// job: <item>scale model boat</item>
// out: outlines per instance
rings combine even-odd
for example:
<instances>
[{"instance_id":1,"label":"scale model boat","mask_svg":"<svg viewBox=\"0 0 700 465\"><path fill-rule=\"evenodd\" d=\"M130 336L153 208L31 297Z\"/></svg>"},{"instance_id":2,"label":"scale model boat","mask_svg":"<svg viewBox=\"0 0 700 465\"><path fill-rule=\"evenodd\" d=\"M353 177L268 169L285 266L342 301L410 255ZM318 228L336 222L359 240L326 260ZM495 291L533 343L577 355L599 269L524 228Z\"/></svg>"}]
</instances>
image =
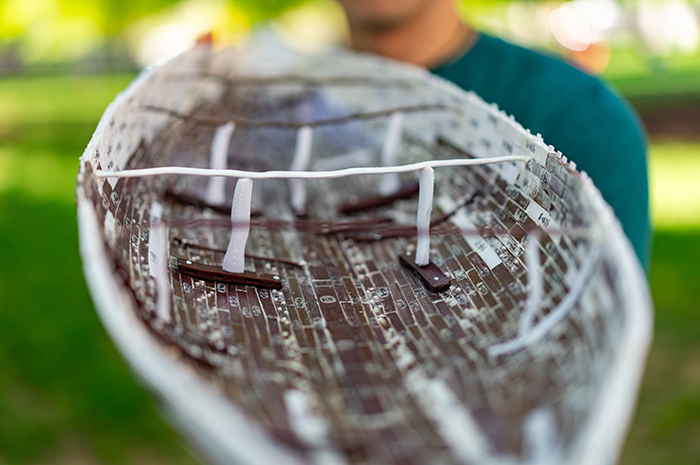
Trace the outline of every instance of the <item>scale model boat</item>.
<instances>
[{"instance_id":1,"label":"scale model boat","mask_svg":"<svg viewBox=\"0 0 700 465\"><path fill-rule=\"evenodd\" d=\"M266 37L239 49L214 52L202 45L160 67L145 71L107 110L81 160L76 196L85 274L95 305L107 331L139 377L158 395L180 429L214 462L244 464L608 464L616 461L633 408L651 333L651 305L644 275L617 220L589 178L558 152L496 108L421 69L347 51L310 55L293 51Z\"/></svg>"}]
</instances>

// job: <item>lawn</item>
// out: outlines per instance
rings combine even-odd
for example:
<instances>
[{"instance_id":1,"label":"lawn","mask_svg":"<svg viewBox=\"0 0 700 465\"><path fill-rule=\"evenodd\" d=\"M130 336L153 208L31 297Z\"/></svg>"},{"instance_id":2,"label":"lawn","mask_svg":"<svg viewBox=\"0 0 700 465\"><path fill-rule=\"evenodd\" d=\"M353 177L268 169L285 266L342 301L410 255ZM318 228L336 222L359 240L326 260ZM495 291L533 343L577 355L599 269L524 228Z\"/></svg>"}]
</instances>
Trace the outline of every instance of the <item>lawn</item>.
<instances>
[{"instance_id":1,"label":"lawn","mask_svg":"<svg viewBox=\"0 0 700 465\"><path fill-rule=\"evenodd\" d=\"M3 252L0 256L0 464L36 463L183 464L196 463L182 445L180 438L163 423L149 395L138 385L104 333L89 300L80 267L74 201L74 182L80 156L107 104L134 76L72 77L0 80L0 242ZM640 405L621 461L625 465L700 463L700 246L700 144L655 140L651 146L653 215L657 224L650 277L657 313L656 336L642 390Z\"/></svg>"},{"instance_id":2,"label":"lawn","mask_svg":"<svg viewBox=\"0 0 700 465\"><path fill-rule=\"evenodd\" d=\"M150 396L134 382L129 371L107 337L95 315L84 283L78 251L74 192L77 162L108 102L132 80L133 76L113 76L105 78L44 78L0 81L0 243L3 251L0 262L0 463L160 463L189 464L196 463L182 447L180 438L166 426L154 408Z\"/></svg>"}]
</instances>

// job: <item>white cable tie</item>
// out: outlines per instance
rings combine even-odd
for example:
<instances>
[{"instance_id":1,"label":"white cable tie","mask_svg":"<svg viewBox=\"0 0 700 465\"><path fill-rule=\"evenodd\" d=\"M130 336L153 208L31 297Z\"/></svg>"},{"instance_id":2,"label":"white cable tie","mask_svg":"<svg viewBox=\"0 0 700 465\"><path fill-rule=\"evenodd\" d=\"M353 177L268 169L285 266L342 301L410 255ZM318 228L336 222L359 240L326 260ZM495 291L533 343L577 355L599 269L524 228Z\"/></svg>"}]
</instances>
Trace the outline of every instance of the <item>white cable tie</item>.
<instances>
[{"instance_id":1,"label":"white cable tie","mask_svg":"<svg viewBox=\"0 0 700 465\"><path fill-rule=\"evenodd\" d=\"M310 165L312 149L312 128L309 126L303 126L298 130L294 157L289 171L306 171ZM293 209L297 214L304 214L306 205L306 187L303 179L289 179L290 197L290 202Z\"/></svg>"},{"instance_id":2,"label":"white cable tie","mask_svg":"<svg viewBox=\"0 0 700 465\"><path fill-rule=\"evenodd\" d=\"M233 198L231 213L232 228L231 237L222 265L223 270L232 273L243 273L245 264L245 248L250 229L252 195L253 181L249 178L241 178L237 182Z\"/></svg>"},{"instance_id":3,"label":"white cable tie","mask_svg":"<svg viewBox=\"0 0 700 465\"><path fill-rule=\"evenodd\" d=\"M165 226L162 222L158 222L150 232L158 237L158 242L160 246L159 255L155 265L156 265L157 296L158 300L157 305L157 314L159 318L169 324L171 320L170 312L171 308L172 288L170 283L169 274L168 237L168 232Z\"/></svg>"},{"instance_id":4,"label":"white cable tie","mask_svg":"<svg viewBox=\"0 0 700 465\"><path fill-rule=\"evenodd\" d=\"M149 234L148 247L149 251L148 256L149 274L155 279L157 275L157 265L158 257L161 247L159 241L160 237L156 234ZM154 201L149 209L150 219L150 227L153 228L160 223L163 211L163 207L160 202Z\"/></svg>"},{"instance_id":5,"label":"white cable tie","mask_svg":"<svg viewBox=\"0 0 700 465\"><path fill-rule=\"evenodd\" d=\"M397 165L399 150L402 138L403 113L399 112L394 112L390 116L381 156L382 166L388 167ZM388 173L382 177L379 188L379 193L384 196L392 195L400 189L400 179L398 173Z\"/></svg>"},{"instance_id":6,"label":"white cable tie","mask_svg":"<svg viewBox=\"0 0 700 465\"><path fill-rule=\"evenodd\" d=\"M157 202L153 202L150 209L151 223L149 235L149 273L154 279L156 283L157 295L156 315L160 319L168 323L172 320L170 316L171 294L172 291L169 279L168 246L168 231L162 220L163 207L161 203Z\"/></svg>"},{"instance_id":7,"label":"white cable tie","mask_svg":"<svg viewBox=\"0 0 700 465\"><path fill-rule=\"evenodd\" d=\"M562 463L560 452L560 441L554 412L551 407L537 407L527 414L523 423L523 432L525 449L527 460L524 462L529 465L556 465Z\"/></svg>"},{"instance_id":8,"label":"white cable tie","mask_svg":"<svg viewBox=\"0 0 700 465\"><path fill-rule=\"evenodd\" d=\"M235 123L229 122L218 127L212 140L210 160L210 168L216 170L228 168L228 155L231 137L235 128ZM224 203L226 198L226 177L212 177L209 181L207 191L205 196L206 202L212 205L220 205Z\"/></svg>"},{"instance_id":9,"label":"white cable tie","mask_svg":"<svg viewBox=\"0 0 700 465\"><path fill-rule=\"evenodd\" d=\"M424 167L419 172L419 195L417 215L417 247L415 259L416 266L425 266L429 264L430 244L430 228L431 214L433 207L434 181L434 170L430 167Z\"/></svg>"},{"instance_id":10,"label":"white cable tie","mask_svg":"<svg viewBox=\"0 0 700 465\"><path fill-rule=\"evenodd\" d=\"M523 309L519 323L518 332L518 337L524 337L533 325L537 310L541 307L543 298L543 278L541 270L540 250L539 249L540 239L538 231L534 231L529 235L525 250L525 259L527 268L528 288L528 293L526 302Z\"/></svg>"},{"instance_id":11,"label":"white cable tie","mask_svg":"<svg viewBox=\"0 0 700 465\"><path fill-rule=\"evenodd\" d=\"M579 272L566 295L560 301L555 308L542 318L540 322L534 326L523 336L519 335L507 342L491 345L488 349L490 356L498 356L518 351L536 342L542 338L550 331L569 313L580 297L586 287L587 282L599 259L601 252L600 246L594 246L587 259L579 268Z\"/></svg>"}]
</instances>

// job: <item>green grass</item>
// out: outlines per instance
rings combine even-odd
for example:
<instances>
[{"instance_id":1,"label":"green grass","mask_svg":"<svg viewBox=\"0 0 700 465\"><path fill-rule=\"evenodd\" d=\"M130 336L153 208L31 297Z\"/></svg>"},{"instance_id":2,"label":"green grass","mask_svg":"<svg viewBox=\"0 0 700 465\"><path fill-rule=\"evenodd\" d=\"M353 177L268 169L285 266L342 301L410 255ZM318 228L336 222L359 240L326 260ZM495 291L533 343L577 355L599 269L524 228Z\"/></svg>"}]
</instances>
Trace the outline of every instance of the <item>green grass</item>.
<instances>
[{"instance_id":1,"label":"green grass","mask_svg":"<svg viewBox=\"0 0 700 465\"><path fill-rule=\"evenodd\" d=\"M700 228L656 230L650 275L651 289L656 308L655 338L642 387L639 407L626 445L622 465L691 464L700 464L700 285Z\"/></svg>"},{"instance_id":2,"label":"green grass","mask_svg":"<svg viewBox=\"0 0 700 465\"><path fill-rule=\"evenodd\" d=\"M176 456L185 456L175 435L165 427L152 408L150 398L134 382L124 364L107 338L93 310L85 288L78 255L75 210L70 200L45 200L33 198L20 190L13 190L0 195L0 243L4 245L0 264L0 299L2 306L0 313L0 362L2 374L0 382L0 450L7 463L24 463L53 455L71 435L80 437L96 459L110 463L127 463L143 449L154 448L169 462L188 462Z\"/></svg>"},{"instance_id":3,"label":"green grass","mask_svg":"<svg viewBox=\"0 0 700 465\"><path fill-rule=\"evenodd\" d=\"M58 462L69 463L156 463L191 464L196 463L182 445L182 441L160 418L149 395L138 385L102 329L88 296L79 260L74 192L78 160L107 104L134 76L73 78L0 81L0 243L2 247L0 260L0 463L14 464Z\"/></svg>"},{"instance_id":4,"label":"green grass","mask_svg":"<svg viewBox=\"0 0 700 465\"><path fill-rule=\"evenodd\" d=\"M604 71L604 77L610 80L620 92L633 101L645 104L653 103L662 99L677 96L693 97L696 101L700 100L700 53L689 55L678 53L662 58L643 55L637 46L633 48L618 48L613 50L609 67Z\"/></svg>"},{"instance_id":5,"label":"green grass","mask_svg":"<svg viewBox=\"0 0 700 465\"><path fill-rule=\"evenodd\" d=\"M78 254L74 196L74 182L79 160L102 112L115 94L126 86L133 76L0 80L0 320L0 464L49 463L156 463L194 464L177 436L161 421L148 394L138 386L103 331L87 295ZM626 465L700 463L700 265L700 220L696 182L700 168L700 145L658 141L652 144L651 168L653 211L660 228L655 233L650 282L656 306L656 335L643 385L640 405L621 460ZM678 203L678 193L685 193L684 203Z\"/></svg>"},{"instance_id":6,"label":"green grass","mask_svg":"<svg viewBox=\"0 0 700 465\"><path fill-rule=\"evenodd\" d=\"M691 144L666 140L657 140L650 144L649 168L650 172L650 189L651 211L655 226L659 229L669 229L696 228L700 227L700 143Z\"/></svg>"},{"instance_id":7,"label":"green grass","mask_svg":"<svg viewBox=\"0 0 700 465\"><path fill-rule=\"evenodd\" d=\"M96 123L108 104L118 92L122 91L135 76L130 74L122 75L94 76L73 76L18 78L0 78L0 126L14 126L19 124L48 122L73 123Z\"/></svg>"}]
</instances>

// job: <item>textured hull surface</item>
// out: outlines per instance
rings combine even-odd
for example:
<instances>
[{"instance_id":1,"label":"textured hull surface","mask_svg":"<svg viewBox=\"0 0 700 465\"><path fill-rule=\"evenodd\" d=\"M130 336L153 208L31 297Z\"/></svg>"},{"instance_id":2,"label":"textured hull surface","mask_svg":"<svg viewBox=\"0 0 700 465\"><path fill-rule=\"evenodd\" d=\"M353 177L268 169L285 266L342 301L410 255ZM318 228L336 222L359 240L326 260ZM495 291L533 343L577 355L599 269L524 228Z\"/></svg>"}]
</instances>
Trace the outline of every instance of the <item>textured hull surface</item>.
<instances>
[{"instance_id":1,"label":"textured hull surface","mask_svg":"<svg viewBox=\"0 0 700 465\"><path fill-rule=\"evenodd\" d=\"M238 51L194 50L157 69L145 72L107 111L81 162L78 190L82 250L90 288L105 326L141 378L153 388L211 459L223 463L445 463L609 463L616 458L634 402L650 334L650 304L643 274L620 227L588 178L547 145L493 107L417 69L342 52L324 56L303 56L264 39ZM310 171L379 164L389 114L400 111L404 118L398 165L426 160L523 154L532 160L484 166L436 168L430 259L452 282L446 291L434 292L399 262L399 256L415 249L417 196L407 196L380 207L340 215L343 205L378 195L382 178L376 175L305 181L307 215L298 218L290 205L287 180L256 180L245 268L279 278L282 289L200 280L179 272L178 260L220 266L232 232L227 206L206 207L210 179L190 176L100 179L94 172L164 166L208 167L215 130L231 119L236 123L227 157L227 167L252 171L285 170L292 166L297 129L305 122L314 127ZM167 293L156 281L154 267L167 261ZM236 180L227 180L224 198L232 198ZM522 317L528 304L534 311L526 329ZM399 177L404 186L418 177L408 172ZM535 283L541 283L541 297L533 304ZM527 257L527 248L538 251L538 261ZM158 247L154 224L164 230Z\"/></svg>"}]
</instances>

